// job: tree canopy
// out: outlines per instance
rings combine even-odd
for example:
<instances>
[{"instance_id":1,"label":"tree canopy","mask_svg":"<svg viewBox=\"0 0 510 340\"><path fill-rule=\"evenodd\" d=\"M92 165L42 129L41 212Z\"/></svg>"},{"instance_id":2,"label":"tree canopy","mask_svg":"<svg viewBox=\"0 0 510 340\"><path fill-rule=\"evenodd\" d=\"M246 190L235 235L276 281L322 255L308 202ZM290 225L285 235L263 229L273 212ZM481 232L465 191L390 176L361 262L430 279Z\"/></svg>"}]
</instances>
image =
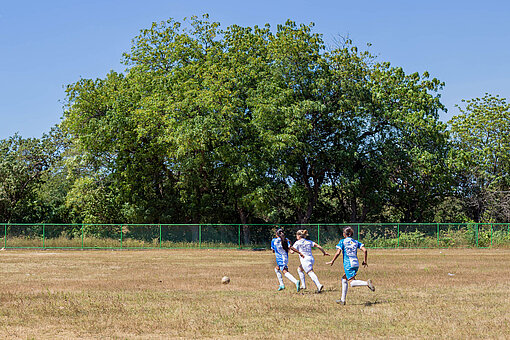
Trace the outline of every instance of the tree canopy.
<instances>
[{"instance_id":1,"label":"tree canopy","mask_svg":"<svg viewBox=\"0 0 510 340\"><path fill-rule=\"evenodd\" d=\"M463 101L464 105L459 107L461 114L453 118L450 122L455 155L455 164L459 170L460 182L459 190L467 205L472 219L491 222L510 221L510 106L505 99L487 93L482 97Z\"/></svg>"},{"instance_id":2,"label":"tree canopy","mask_svg":"<svg viewBox=\"0 0 510 340\"><path fill-rule=\"evenodd\" d=\"M234 25L225 28L205 15L179 21L170 19L142 30L133 40L131 50L124 54L125 73L111 72L101 79L81 79L67 86L66 111L58 130L66 150L46 159L53 167L52 172L22 151L24 143L35 144L30 149L35 155L46 139L31 141L16 137L2 141L2 153L6 155L0 167L3 183L0 192L0 207L5 220L15 220L16 191L28 200L32 195L23 189L23 183L52 186L61 211L55 219L93 223L212 223L409 222L437 220L437 211L448 198L459 197L462 185L500 191L508 187L508 106L504 100L491 96L469 101L462 115L453 120L451 131L439 119L439 112L445 109L439 98L444 83L425 72L408 74L401 68L380 60L348 39L328 48L321 34L314 32L314 25L297 24L290 20L273 28L268 25L249 27ZM21 183L10 185L14 177Z\"/></svg>"}]
</instances>

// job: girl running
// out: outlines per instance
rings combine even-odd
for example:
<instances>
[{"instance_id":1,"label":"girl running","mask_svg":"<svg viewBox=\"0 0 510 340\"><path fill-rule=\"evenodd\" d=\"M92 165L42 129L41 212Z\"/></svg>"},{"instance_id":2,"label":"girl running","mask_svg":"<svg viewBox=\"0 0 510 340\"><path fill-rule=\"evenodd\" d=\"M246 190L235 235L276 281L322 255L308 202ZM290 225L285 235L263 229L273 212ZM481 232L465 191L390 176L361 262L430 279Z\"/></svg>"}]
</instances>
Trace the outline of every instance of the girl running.
<instances>
[{"instance_id":1,"label":"girl running","mask_svg":"<svg viewBox=\"0 0 510 340\"><path fill-rule=\"evenodd\" d=\"M343 261L345 273L342 278L342 294L341 299L335 302L345 305L347 291L348 289L348 283L350 283L351 287L367 286L370 290L375 291L375 288L370 279L366 281L356 280L356 275L359 268L359 262L357 256L357 248L361 249L364 253L364 259L362 263L364 267L368 267L367 258L367 250L362 243L352 238L353 234L353 230L350 226L343 229L343 239L336 245L337 250L331 262L326 262L332 266L342 251L343 253Z\"/></svg>"},{"instance_id":2,"label":"girl running","mask_svg":"<svg viewBox=\"0 0 510 340\"><path fill-rule=\"evenodd\" d=\"M271 244L271 250L275 253L276 259L276 266L274 269L279 282L279 286L278 291L285 289L282 274L295 284L298 293L300 289L300 282L293 277L293 275L288 272L288 253L289 249L297 253L302 257L305 257L302 253L290 245L290 241L286 238L282 229L278 229L276 232L276 237L272 239Z\"/></svg>"},{"instance_id":3,"label":"girl running","mask_svg":"<svg viewBox=\"0 0 510 340\"><path fill-rule=\"evenodd\" d=\"M302 289L306 289L305 276L305 272L310 277L317 287L317 293L320 293L322 291L323 287L313 269L314 262L314 258L312 254L312 248L316 247L322 252L324 256L330 256L321 246L314 242L306 239L308 236L308 230L298 230L296 234L297 241L294 243L293 247L303 253L304 257L299 258L301 263L297 270L300 280Z\"/></svg>"}]
</instances>

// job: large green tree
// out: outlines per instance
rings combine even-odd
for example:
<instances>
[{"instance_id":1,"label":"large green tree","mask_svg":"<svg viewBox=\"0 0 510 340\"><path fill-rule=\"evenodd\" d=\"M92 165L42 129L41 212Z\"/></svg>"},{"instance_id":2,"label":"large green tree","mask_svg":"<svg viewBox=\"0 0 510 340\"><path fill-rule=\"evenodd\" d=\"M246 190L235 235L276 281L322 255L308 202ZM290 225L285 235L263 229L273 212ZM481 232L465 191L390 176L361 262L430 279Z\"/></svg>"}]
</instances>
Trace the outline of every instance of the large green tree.
<instances>
[{"instance_id":1,"label":"large green tree","mask_svg":"<svg viewBox=\"0 0 510 340\"><path fill-rule=\"evenodd\" d=\"M340 48L325 52L320 34L312 34L309 26L297 26L291 21L279 26L270 46L270 52L274 59L270 66L270 75L259 84L255 116L270 155L274 156L271 163L277 178L283 183L274 200L296 216L296 221L302 223L309 222L321 194L321 188L329 187L328 194L336 200L342 220L356 222L378 219L386 206L391 205L403 221L413 221L431 217L426 214L450 188L451 184L446 161L448 149L446 126L438 121L439 110L444 109L437 93L443 85L438 79L429 79L428 73L406 75L401 68L390 67L389 63L377 63L374 57L366 52L361 52L348 40Z\"/></svg>"},{"instance_id":2,"label":"large green tree","mask_svg":"<svg viewBox=\"0 0 510 340\"><path fill-rule=\"evenodd\" d=\"M461 113L450 120L452 137L455 147L452 162L455 166L460 179L459 195L463 198L469 215L473 220L483 222L508 222L510 217L510 105L504 98L486 93L483 97L463 101L464 105L458 107Z\"/></svg>"},{"instance_id":3,"label":"large green tree","mask_svg":"<svg viewBox=\"0 0 510 340\"><path fill-rule=\"evenodd\" d=\"M65 216L55 213L62 205L65 195L65 188L59 197L57 188L54 195L47 195L49 191L65 182L55 183L55 187L48 184L53 182L53 176L58 173L57 166L67 143L60 130L56 127L49 134L44 134L42 138L23 138L17 134L7 139L0 140L0 221L9 222L26 222L43 221L58 222Z\"/></svg>"},{"instance_id":4,"label":"large green tree","mask_svg":"<svg viewBox=\"0 0 510 340\"><path fill-rule=\"evenodd\" d=\"M297 25L291 20L273 30L268 26L242 27L235 25L225 28L205 17L186 20L183 24L173 20L153 25L135 37L131 51L125 54L126 74L112 72L103 79L91 80L83 79L68 87L68 104L63 127L70 135L79 153L73 160L77 176L67 201L73 214L87 216L89 221L170 222L190 223L267 221L305 223L334 216L345 221L378 220L390 205L403 220L410 221L428 217L420 212L429 209L448 187L442 159L447 149L445 127L438 122L438 110L443 108L436 93L443 85L437 80L415 74L408 75L386 63L378 63L368 52L359 52L351 42L327 52L321 35L312 31L313 25ZM315 208L330 206L334 200L339 213L320 215Z\"/></svg>"}]
</instances>

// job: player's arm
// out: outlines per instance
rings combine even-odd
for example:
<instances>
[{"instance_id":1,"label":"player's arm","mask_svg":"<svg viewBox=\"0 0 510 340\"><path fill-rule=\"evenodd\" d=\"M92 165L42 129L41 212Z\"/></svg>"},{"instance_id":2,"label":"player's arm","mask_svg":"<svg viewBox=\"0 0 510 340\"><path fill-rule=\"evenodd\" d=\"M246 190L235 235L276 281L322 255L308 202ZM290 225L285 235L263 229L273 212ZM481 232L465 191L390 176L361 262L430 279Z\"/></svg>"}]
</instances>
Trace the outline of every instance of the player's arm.
<instances>
[{"instance_id":1,"label":"player's arm","mask_svg":"<svg viewBox=\"0 0 510 340\"><path fill-rule=\"evenodd\" d=\"M313 246L318 248L323 254L325 256L330 256L330 254L325 251L320 245L314 242L313 245Z\"/></svg>"},{"instance_id":2,"label":"player's arm","mask_svg":"<svg viewBox=\"0 0 510 340\"><path fill-rule=\"evenodd\" d=\"M341 249L338 248L336 252L331 261L330 261L325 264L333 265L335 261L339 256L341 253Z\"/></svg>"},{"instance_id":3,"label":"player's arm","mask_svg":"<svg viewBox=\"0 0 510 340\"><path fill-rule=\"evenodd\" d=\"M300 254L298 255L304 258L304 255L295 248L292 246L288 249L291 250L291 254L292 253L294 252Z\"/></svg>"},{"instance_id":4,"label":"player's arm","mask_svg":"<svg viewBox=\"0 0 510 340\"><path fill-rule=\"evenodd\" d=\"M363 246L359 248L364 252L364 259L362 263L363 266L366 267L368 266L368 253L367 249Z\"/></svg>"}]
</instances>

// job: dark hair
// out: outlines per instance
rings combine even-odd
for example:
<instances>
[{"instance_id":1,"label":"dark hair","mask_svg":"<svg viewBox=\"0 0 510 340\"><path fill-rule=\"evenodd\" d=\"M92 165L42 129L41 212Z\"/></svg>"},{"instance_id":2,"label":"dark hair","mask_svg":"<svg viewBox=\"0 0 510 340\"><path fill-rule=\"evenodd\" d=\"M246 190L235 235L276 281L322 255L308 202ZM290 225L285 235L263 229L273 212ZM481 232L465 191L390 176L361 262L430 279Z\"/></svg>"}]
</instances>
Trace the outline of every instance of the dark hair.
<instances>
[{"instance_id":1,"label":"dark hair","mask_svg":"<svg viewBox=\"0 0 510 340\"><path fill-rule=\"evenodd\" d=\"M343 229L343 234L344 232L347 237L352 237L354 233L353 229L351 227L347 227Z\"/></svg>"},{"instance_id":2,"label":"dark hair","mask_svg":"<svg viewBox=\"0 0 510 340\"><path fill-rule=\"evenodd\" d=\"M286 237L285 239L285 235L283 229L278 229L276 232L277 236L281 239L282 248L287 252L289 251L289 247Z\"/></svg>"}]
</instances>

